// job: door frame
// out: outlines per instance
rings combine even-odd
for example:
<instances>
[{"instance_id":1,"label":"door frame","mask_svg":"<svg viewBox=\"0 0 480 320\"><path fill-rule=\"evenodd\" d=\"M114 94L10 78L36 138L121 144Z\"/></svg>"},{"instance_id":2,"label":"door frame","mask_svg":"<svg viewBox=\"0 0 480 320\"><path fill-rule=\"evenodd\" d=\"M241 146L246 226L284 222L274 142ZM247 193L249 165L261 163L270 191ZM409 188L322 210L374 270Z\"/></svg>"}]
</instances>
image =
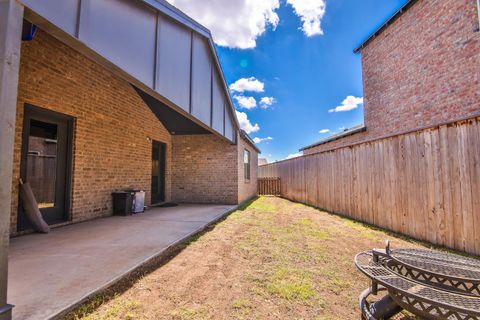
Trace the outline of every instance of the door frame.
<instances>
[{"instance_id":1,"label":"door frame","mask_svg":"<svg viewBox=\"0 0 480 320\"><path fill-rule=\"evenodd\" d=\"M28 146L30 130L30 122L31 118L48 121L50 119L64 121L67 126L67 143L66 150L65 179L64 205L63 222L71 221L72 184L73 170L73 152L74 132L75 118L71 116L25 103L24 108L22 134L21 149L20 172L20 178L24 181L26 181L27 162L28 152ZM21 225L18 217L23 211L20 200L18 201L17 222L17 231L29 230Z\"/></svg>"},{"instance_id":2,"label":"door frame","mask_svg":"<svg viewBox=\"0 0 480 320\"><path fill-rule=\"evenodd\" d=\"M155 199L156 200L161 200L159 201L154 201L153 187L152 189L151 187L151 204L154 205L162 203L166 201L166 163L167 159L166 155L167 149L167 144L159 141L155 140L152 139L152 157L153 159L153 155L154 145L157 144L160 148L160 157L162 158L161 165L159 169L160 173L160 178L162 181L162 186L161 190L162 196L163 199ZM153 184L153 176L151 172L151 184Z\"/></svg>"}]
</instances>

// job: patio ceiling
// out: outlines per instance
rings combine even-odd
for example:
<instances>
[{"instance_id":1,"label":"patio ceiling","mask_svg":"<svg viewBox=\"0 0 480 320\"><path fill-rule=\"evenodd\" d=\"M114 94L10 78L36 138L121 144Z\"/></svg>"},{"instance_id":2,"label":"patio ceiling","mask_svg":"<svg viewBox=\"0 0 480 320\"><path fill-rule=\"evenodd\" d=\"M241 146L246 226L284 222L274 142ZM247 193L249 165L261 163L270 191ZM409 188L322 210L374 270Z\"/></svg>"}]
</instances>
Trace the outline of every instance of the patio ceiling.
<instances>
[{"instance_id":1,"label":"patio ceiling","mask_svg":"<svg viewBox=\"0 0 480 320\"><path fill-rule=\"evenodd\" d=\"M159 120L172 135L181 135L204 134L209 134L210 132L201 126L197 124L181 114L176 112L165 104L146 93L140 89L136 88L135 89L140 96L149 107Z\"/></svg>"},{"instance_id":2,"label":"patio ceiling","mask_svg":"<svg viewBox=\"0 0 480 320\"><path fill-rule=\"evenodd\" d=\"M216 53L210 32L205 28L163 0L105 0L101 1L89 0L19 0L25 7L25 19L37 25L60 40L128 81L147 95L157 101L156 105L165 106L175 112L167 112L172 117L190 120L181 122L189 125L189 130L174 128L169 131L207 131L218 135L235 144L238 124L225 80Z\"/></svg>"}]
</instances>

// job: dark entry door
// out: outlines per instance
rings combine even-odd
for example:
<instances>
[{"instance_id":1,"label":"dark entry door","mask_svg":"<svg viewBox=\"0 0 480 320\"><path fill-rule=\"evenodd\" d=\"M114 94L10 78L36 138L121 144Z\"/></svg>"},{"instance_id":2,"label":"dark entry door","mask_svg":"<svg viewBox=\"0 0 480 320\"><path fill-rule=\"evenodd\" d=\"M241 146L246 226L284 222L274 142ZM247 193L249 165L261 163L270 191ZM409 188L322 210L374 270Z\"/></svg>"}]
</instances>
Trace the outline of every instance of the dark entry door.
<instances>
[{"instance_id":1,"label":"dark entry door","mask_svg":"<svg viewBox=\"0 0 480 320\"><path fill-rule=\"evenodd\" d=\"M153 141L152 150L152 174L151 197L151 203L156 204L161 203L165 201L165 173L166 151L166 145L157 141Z\"/></svg>"},{"instance_id":2,"label":"dark entry door","mask_svg":"<svg viewBox=\"0 0 480 320\"><path fill-rule=\"evenodd\" d=\"M63 222L69 219L70 195L71 148L72 132L72 118L61 114L28 105L25 106L21 165L21 176L24 181L29 182L44 219L49 225ZM24 214L21 204L20 204L18 220L18 230L30 229L30 225Z\"/></svg>"}]
</instances>

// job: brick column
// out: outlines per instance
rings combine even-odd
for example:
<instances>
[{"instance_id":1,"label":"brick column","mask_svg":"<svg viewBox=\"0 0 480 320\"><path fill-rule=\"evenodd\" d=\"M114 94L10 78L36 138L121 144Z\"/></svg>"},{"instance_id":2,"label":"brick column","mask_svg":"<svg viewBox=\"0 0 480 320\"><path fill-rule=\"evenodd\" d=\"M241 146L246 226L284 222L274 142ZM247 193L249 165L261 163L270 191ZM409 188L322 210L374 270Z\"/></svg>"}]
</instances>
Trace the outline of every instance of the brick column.
<instances>
[{"instance_id":1,"label":"brick column","mask_svg":"<svg viewBox=\"0 0 480 320\"><path fill-rule=\"evenodd\" d=\"M15 0L0 0L0 320L10 320L13 306L7 303L8 258L11 205L12 170L13 163L14 137L19 70L20 58L21 38L23 15L23 7Z\"/></svg>"}]
</instances>

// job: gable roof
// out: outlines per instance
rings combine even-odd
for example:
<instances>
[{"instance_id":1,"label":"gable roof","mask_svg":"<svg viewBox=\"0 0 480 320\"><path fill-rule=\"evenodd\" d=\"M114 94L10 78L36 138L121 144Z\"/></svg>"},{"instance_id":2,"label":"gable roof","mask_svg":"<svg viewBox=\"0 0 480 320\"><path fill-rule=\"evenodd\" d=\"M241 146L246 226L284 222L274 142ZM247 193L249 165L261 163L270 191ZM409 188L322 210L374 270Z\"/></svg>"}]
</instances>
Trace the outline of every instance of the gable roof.
<instances>
[{"instance_id":1,"label":"gable roof","mask_svg":"<svg viewBox=\"0 0 480 320\"><path fill-rule=\"evenodd\" d=\"M201 35L207 39L210 47L211 53L220 76L229 101L230 106L238 129L240 128L238 120L236 116L235 109L229 93L230 92L219 59L218 54L215 48L214 40L210 30L186 14L181 10L171 4L165 0L141 0L150 5L152 5L159 11L180 23L188 27L198 34Z\"/></svg>"},{"instance_id":2,"label":"gable roof","mask_svg":"<svg viewBox=\"0 0 480 320\"><path fill-rule=\"evenodd\" d=\"M61 41L128 81L134 86L203 128L228 140L235 144L239 125L232 100L217 54L211 33L208 29L164 0L104 0L100 1L88 0L83 1L77 0L64 1L52 0L19 0L25 7L25 19L37 25Z\"/></svg>"},{"instance_id":3,"label":"gable roof","mask_svg":"<svg viewBox=\"0 0 480 320\"><path fill-rule=\"evenodd\" d=\"M409 0L398 10L385 22L377 29L365 40L356 48L354 49L354 53L358 53L359 52L365 47L375 38L380 34L390 25L394 22L413 5L419 0Z\"/></svg>"}]
</instances>

